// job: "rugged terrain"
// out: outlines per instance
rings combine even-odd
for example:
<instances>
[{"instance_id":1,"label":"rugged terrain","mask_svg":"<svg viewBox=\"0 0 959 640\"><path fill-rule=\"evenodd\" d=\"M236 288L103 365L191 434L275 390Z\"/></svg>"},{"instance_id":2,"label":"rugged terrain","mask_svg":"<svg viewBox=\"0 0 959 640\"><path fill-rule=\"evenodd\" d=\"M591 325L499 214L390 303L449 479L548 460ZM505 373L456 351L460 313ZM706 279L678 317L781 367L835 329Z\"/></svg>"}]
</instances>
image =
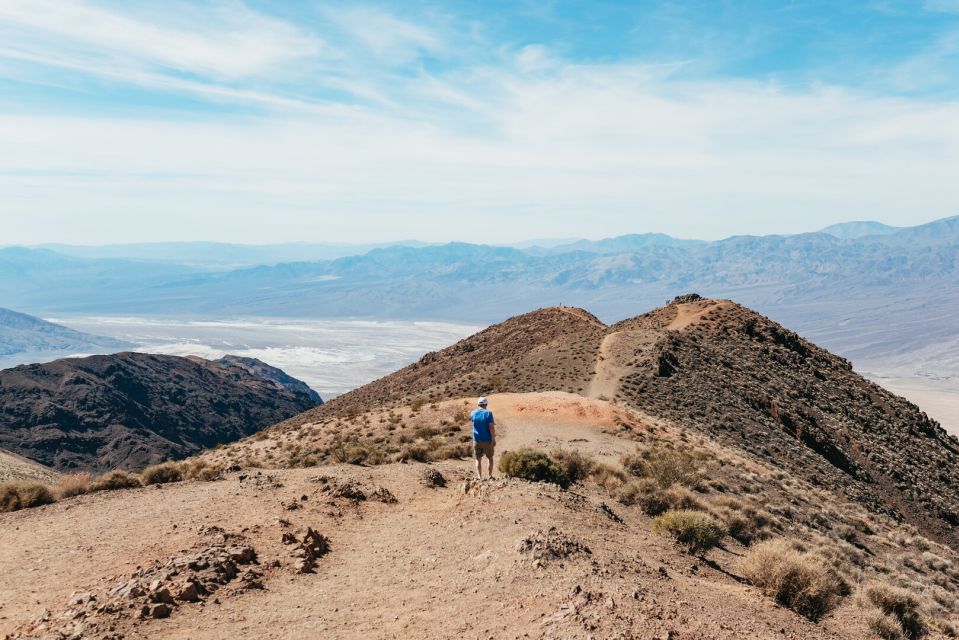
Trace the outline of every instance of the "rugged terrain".
<instances>
[{"instance_id":1,"label":"rugged terrain","mask_svg":"<svg viewBox=\"0 0 959 640\"><path fill-rule=\"evenodd\" d=\"M547 308L499 324L384 378L242 440L202 453L188 463L220 471L207 482L186 481L84 495L0 516L6 543L0 549L0 631L19 637L203 638L398 637L439 638L787 638L954 637L959 608L959 557L954 527L956 442L913 406L858 376L847 363L736 303L687 296L648 314L609 327L579 308ZM497 456L529 446L578 463L582 471L568 488L511 478L472 482L467 412L479 393L488 394L498 425ZM830 606L817 614L777 599L757 578L755 555L767 539L804 562L801 573L836 580ZM690 554L659 530L659 518L681 508L723 524L719 546ZM902 623L884 605L892 602L905 617Z\"/></svg>"},{"instance_id":2,"label":"rugged terrain","mask_svg":"<svg viewBox=\"0 0 959 640\"><path fill-rule=\"evenodd\" d=\"M113 355L63 359L44 364L24 365L0 371L0 446L58 470L99 471L117 468L138 468L167 459L181 458L206 448L238 439L317 404L306 385L285 387L276 381L276 370L260 363L255 367L187 358L126 352Z\"/></svg>"}]
</instances>

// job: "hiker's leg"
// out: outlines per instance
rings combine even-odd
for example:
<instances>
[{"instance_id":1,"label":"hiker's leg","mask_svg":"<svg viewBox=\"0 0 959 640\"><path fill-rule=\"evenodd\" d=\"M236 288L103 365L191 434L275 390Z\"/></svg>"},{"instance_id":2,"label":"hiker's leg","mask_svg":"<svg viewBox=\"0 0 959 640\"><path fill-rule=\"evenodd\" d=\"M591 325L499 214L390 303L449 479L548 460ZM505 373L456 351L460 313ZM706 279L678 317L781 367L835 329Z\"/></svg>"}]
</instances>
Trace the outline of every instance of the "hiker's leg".
<instances>
[{"instance_id":1,"label":"hiker's leg","mask_svg":"<svg viewBox=\"0 0 959 640\"><path fill-rule=\"evenodd\" d=\"M489 466L489 477L492 478L493 476L494 467L493 452L491 448L487 454Z\"/></svg>"},{"instance_id":2,"label":"hiker's leg","mask_svg":"<svg viewBox=\"0 0 959 640\"><path fill-rule=\"evenodd\" d=\"M481 480L482 477L482 458L483 458L481 450L477 447L475 452L476 472L476 477Z\"/></svg>"}]
</instances>

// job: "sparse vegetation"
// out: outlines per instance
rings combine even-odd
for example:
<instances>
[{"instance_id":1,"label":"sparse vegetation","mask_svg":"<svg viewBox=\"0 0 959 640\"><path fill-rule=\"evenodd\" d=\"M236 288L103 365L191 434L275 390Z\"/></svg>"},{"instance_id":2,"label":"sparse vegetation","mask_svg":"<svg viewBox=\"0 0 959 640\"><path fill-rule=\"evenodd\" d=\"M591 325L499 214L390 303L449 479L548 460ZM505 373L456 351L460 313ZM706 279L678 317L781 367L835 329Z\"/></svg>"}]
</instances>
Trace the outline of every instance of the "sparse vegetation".
<instances>
[{"instance_id":1,"label":"sparse vegetation","mask_svg":"<svg viewBox=\"0 0 959 640\"><path fill-rule=\"evenodd\" d=\"M160 464L150 466L144 469L141 473L141 477L143 485L149 485L170 483L182 481L183 477L182 469L180 464L175 462L165 462Z\"/></svg>"},{"instance_id":2,"label":"sparse vegetation","mask_svg":"<svg viewBox=\"0 0 959 640\"><path fill-rule=\"evenodd\" d=\"M556 484L566 488L570 483L570 479L565 475L561 465L544 452L528 448L524 448L514 451L506 451L500 459L498 467L500 471L509 476L536 482L547 482Z\"/></svg>"},{"instance_id":3,"label":"sparse vegetation","mask_svg":"<svg viewBox=\"0 0 959 640\"><path fill-rule=\"evenodd\" d=\"M97 477L90 486L90 492L113 490L117 490L141 487L142 483L138 476L129 473L121 470L114 470Z\"/></svg>"},{"instance_id":4,"label":"sparse vegetation","mask_svg":"<svg viewBox=\"0 0 959 640\"><path fill-rule=\"evenodd\" d=\"M571 484L581 482L587 478L592 473L594 466L594 461L591 457L576 450L555 449L550 453L550 457L554 459L561 467L563 473Z\"/></svg>"},{"instance_id":5,"label":"sparse vegetation","mask_svg":"<svg viewBox=\"0 0 959 640\"><path fill-rule=\"evenodd\" d=\"M792 609L812 620L818 620L836 607L847 588L840 576L819 558L811 554L800 552L787 542L781 539L762 542L754 546L748 555L741 563L742 572L748 580L781 605Z\"/></svg>"},{"instance_id":6,"label":"sparse vegetation","mask_svg":"<svg viewBox=\"0 0 959 640\"><path fill-rule=\"evenodd\" d=\"M689 510L680 510L676 511L668 511L656 517L653 521L653 528L656 533L672 537L690 553L695 554L704 553L718 544L726 533L725 528L716 518L704 512Z\"/></svg>"},{"instance_id":7,"label":"sparse vegetation","mask_svg":"<svg viewBox=\"0 0 959 640\"><path fill-rule=\"evenodd\" d=\"M41 482L20 481L7 483L0 485L0 512L8 512L53 503L55 498L49 487Z\"/></svg>"},{"instance_id":8,"label":"sparse vegetation","mask_svg":"<svg viewBox=\"0 0 959 640\"><path fill-rule=\"evenodd\" d=\"M884 584L875 583L867 586L865 593L866 599L880 611L882 616L875 616L870 620L875 624L874 628L879 634L879 627L886 633L891 633L892 622L898 629L900 636L880 636L884 637L899 637L915 640L926 635L928 631L928 627L922 616L920 600L909 591Z\"/></svg>"},{"instance_id":9,"label":"sparse vegetation","mask_svg":"<svg viewBox=\"0 0 959 640\"><path fill-rule=\"evenodd\" d=\"M643 478L650 478L657 482L661 488L665 489L675 484L679 484L691 487L697 487L702 479L701 464L695 451L685 446L675 449L657 444L650 448L638 450L634 453L623 456L621 463L626 471L632 475Z\"/></svg>"},{"instance_id":10,"label":"sparse vegetation","mask_svg":"<svg viewBox=\"0 0 959 640\"><path fill-rule=\"evenodd\" d=\"M58 500L88 493L93 479L89 473L77 473L75 474L65 474L59 477L55 486L54 492Z\"/></svg>"}]
</instances>

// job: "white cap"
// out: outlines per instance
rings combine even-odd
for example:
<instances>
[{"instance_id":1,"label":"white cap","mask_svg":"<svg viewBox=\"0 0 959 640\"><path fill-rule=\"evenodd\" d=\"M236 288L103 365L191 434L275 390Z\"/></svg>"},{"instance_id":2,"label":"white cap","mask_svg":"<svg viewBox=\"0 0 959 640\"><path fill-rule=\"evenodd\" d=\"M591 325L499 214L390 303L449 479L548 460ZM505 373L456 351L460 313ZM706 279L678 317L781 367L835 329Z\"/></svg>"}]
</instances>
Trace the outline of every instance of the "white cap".
<instances>
[{"instance_id":1,"label":"white cap","mask_svg":"<svg viewBox=\"0 0 959 640\"><path fill-rule=\"evenodd\" d=\"M489 403L488 402L487 398L485 396L478 398L477 404L481 406L485 406Z\"/></svg>"}]
</instances>

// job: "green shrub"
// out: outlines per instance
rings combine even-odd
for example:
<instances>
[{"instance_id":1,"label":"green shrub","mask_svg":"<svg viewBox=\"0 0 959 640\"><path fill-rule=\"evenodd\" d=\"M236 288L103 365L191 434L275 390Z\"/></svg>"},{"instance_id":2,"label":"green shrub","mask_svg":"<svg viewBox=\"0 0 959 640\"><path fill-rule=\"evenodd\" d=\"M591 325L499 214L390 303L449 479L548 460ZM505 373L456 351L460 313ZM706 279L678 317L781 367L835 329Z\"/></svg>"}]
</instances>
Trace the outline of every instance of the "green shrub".
<instances>
[{"instance_id":1,"label":"green shrub","mask_svg":"<svg viewBox=\"0 0 959 640\"><path fill-rule=\"evenodd\" d=\"M151 485L178 482L183 479L183 475L180 463L172 462L166 462L159 464L150 466L144 469L141 473L141 477L143 485Z\"/></svg>"},{"instance_id":2,"label":"green shrub","mask_svg":"<svg viewBox=\"0 0 959 640\"><path fill-rule=\"evenodd\" d=\"M121 470L115 470L104 474L96 478L89 488L91 492L137 488L142 486L140 479L136 476Z\"/></svg>"},{"instance_id":3,"label":"green shrub","mask_svg":"<svg viewBox=\"0 0 959 640\"><path fill-rule=\"evenodd\" d=\"M587 478L593 470L595 462L591 457L576 450L572 450L556 449L550 453L550 457L554 459L560 466L564 474L571 484L581 482Z\"/></svg>"},{"instance_id":4,"label":"green shrub","mask_svg":"<svg viewBox=\"0 0 959 640\"><path fill-rule=\"evenodd\" d=\"M0 512L7 512L49 504L55 502L54 496L47 485L39 482L23 481L16 481L0 485Z\"/></svg>"},{"instance_id":5,"label":"green shrub","mask_svg":"<svg viewBox=\"0 0 959 640\"><path fill-rule=\"evenodd\" d=\"M561 466L544 452L528 448L522 448L515 451L508 451L503 454L498 465L499 470L508 476L536 482L547 482L557 484L564 488L568 487L571 481L564 474Z\"/></svg>"},{"instance_id":6,"label":"green shrub","mask_svg":"<svg viewBox=\"0 0 959 640\"><path fill-rule=\"evenodd\" d=\"M89 493L92 479L89 473L78 473L74 474L63 474L58 480L55 489L56 496L61 499L84 494Z\"/></svg>"},{"instance_id":7,"label":"green shrub","mask_svg":"<svg viewBox=\"0 0 959 640\"><path fill-rule=\"evenodd\" d=\"M714 517L704 512L688 510L670 511L656 517L653 521L653 528L656 533L671 536L690 553L698 554L707 551L718 544L726 532L722 524Z\"/></svg>"},{"instance_id":8,"label":"green shrub","mask_svg":"<svg viewBox=\"0 0 959 640\"><path fill-rule=\"evenodd\" d=\"M865 593L868 600L882 612L896 620L904 637L913 640L926 635L928 629L921 612L921 604L918 598L912 593L906 590L879 583L875 583L868 586Z\"/></svg>"},{"instance_id":9,"label":"green shrub","mask_svg":"<svg viewBox=\"0 0 959 640\"><path fill-rule=\"evenodd\" d=\"M848 587L837 573L818 557L808 553L801 553L784 540L769 540L755 545L741 563L741 570L748 580L781 605L792 609L811 620L817 620L836 607Z\"/></svg>"}]
</instances>

